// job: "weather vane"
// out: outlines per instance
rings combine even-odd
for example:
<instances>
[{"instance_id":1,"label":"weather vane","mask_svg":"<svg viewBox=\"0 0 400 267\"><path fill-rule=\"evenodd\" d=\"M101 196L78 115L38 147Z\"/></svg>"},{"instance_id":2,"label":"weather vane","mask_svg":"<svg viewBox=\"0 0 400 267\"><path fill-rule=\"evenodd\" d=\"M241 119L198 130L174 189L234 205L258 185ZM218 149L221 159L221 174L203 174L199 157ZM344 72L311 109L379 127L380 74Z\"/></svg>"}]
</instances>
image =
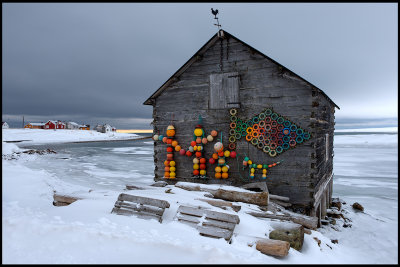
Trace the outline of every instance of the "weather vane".
<instances>
[{"instance_id":1,"label":"weather vane","mask_svg":"<svg viewBox=\"0 0 400 267\"><path fill-rule=\"evenodd\" d=\"M213 24L218 27L218 30L220 30L221 26L219 23L219 21L217 17L218 11L218 9L214 10L212 7L211 10L212 14L216 17L215 18L213 18L217 20L217 24Z\"/></svg>"}]
</instances>

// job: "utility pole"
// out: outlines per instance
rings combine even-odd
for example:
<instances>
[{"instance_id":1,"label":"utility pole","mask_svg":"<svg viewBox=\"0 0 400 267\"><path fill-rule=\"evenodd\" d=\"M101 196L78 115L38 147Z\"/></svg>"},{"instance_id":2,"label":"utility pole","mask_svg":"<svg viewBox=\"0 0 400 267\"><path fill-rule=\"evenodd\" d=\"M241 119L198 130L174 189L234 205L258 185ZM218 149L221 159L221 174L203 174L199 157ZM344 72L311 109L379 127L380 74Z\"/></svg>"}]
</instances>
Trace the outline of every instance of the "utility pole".
<instances>
[{"instance_id":1,"label":"utility pole","mask_svg":"<svg viewBox=\"0 0 400 267\"><path fill-rule=\"evenodd\" d=\"M23 122L22 127L23 129L25 125L24 124L24 115L23 118Z\"/></svg>"}]
</instances>

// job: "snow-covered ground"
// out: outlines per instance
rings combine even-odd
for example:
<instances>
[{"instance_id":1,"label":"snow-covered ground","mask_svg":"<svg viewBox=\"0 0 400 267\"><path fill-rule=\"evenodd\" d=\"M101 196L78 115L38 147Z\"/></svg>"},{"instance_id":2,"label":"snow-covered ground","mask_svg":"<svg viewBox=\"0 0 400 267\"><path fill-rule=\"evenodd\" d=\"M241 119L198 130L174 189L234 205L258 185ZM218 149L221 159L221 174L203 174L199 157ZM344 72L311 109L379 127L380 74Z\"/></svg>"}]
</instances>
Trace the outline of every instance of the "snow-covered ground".
<instances>
[{"instance_id":1,"label":"snow-covered ground","mask_svg":"<svg viewBox=\"0 0 400 267\"><path fill-rule=\"evenodd\" d=\"M242 203L240 212L226 211L240 215L240 223L236 226L231 245L223 239L216 239L200 236L196 230L173 219L180 204L201 205L215 210L222 211L196 199L204 196L205 192L189 192L173 186L161 187L151 187L153 170L152 141L117 142L102 147L96 143L88 145L83 150L82 144L54 145L57 154L38 155L18 154L15 160L8 160L9 156L3 156L2 164L3 186L2 243L3 263L106 263L211 264L280 264L289 264L398 263L397 146L397 134L371 135L335 135L334 197L339 197L347 202L345 216L351 219L352 228L342 228L339 220L336 230L327 225L306 236L301 253L291 248L287 257L281 259L265 255L248 245L256 236L266 236L272 228L269 220L252 217L244 212L259 209L254 205ZM156 221L110 214L118 195L122 192L167 200L172 205L165 211L161 225ZM63 193L72 193L85 198L63 207L56 207L52 205L54 190ZM22 150L15 144L2 142L2 155L8 155ZM144 190L124 191L125 184L130 182L146 188ZM357 201L365 207L365 213L354 212L349 205ZM339 239L339 244L333 244L330 239ZM164 192L169 188L173 189L171 194ZM319 247L314 237L322 241Z\"/></svg>"},{"instance_id":2,"label":"snow-covered ground","mask_svg":"<svg viewBox=\"0 0 400 267\"><path fill-rule=\"evenodd\" d=\"M3 129L2 134L2 141L23 141L21 142L17 142L25 145L28 144L56 143L63 142L72 142L89 141L112 140L119 140L132 139L139 136L135 134L124 133L110 132L106 133L102 133L92 130L67 130L63 129L53 130L21 128L17 129L10 128L8 129Z\"/></svg>"}]
</instances>

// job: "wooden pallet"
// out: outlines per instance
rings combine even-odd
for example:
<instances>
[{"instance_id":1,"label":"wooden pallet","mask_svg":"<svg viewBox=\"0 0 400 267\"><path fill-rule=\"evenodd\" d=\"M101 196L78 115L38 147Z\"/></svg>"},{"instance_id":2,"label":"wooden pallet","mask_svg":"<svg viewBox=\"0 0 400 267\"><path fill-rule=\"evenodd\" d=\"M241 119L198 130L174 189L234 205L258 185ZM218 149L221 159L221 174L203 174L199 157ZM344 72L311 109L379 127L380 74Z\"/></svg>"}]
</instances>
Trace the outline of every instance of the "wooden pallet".
<instances>
[{"instance_id":1,"label":"wooden pallet","mask_svg":"<svg viewBox=\"0 0 400 267\"><path fill-rule=\"evenodd\" d=\"M175 219L183 223L185 223L196 228L201 235L210 237L219 238L223 238L229 242L231 238L235 227L240 221L239 216L233 214L225 213L209 210L204 207L195 207L185 206L181 205L178 209L176 214Z\"/></svg>"},{"instance_id":2,"label":"wooden pallet","mask_svg":"<svg viewBox=\"0 0 400 267\"><path fill-rule=\"evenodd\" d=\"M111 212L111 213L115 213L119 215L123 215L130 216L135 215L141 218L148 219L157 219L161 224L163 214L166 208L169 208L170 206L169 202L163 200L131 195L122 193L118 196L118 200L115 203L115 205Z\"/></svg>"}]
</instances>

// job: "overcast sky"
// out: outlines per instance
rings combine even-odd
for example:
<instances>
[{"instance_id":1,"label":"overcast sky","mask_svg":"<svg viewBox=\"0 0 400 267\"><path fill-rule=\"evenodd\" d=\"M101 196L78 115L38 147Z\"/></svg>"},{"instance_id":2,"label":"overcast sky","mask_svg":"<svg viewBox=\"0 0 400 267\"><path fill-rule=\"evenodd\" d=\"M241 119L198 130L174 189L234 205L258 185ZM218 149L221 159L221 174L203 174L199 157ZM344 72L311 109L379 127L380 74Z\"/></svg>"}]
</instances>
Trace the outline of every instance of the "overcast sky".
<instances>
[{"instance_id":1,"label":"overcast sky","mask_svg":"<svg viewBox=\"0 0 400 267\"><path fill-rule=\"evenodd\" d=\"M74 120L80 123L110 123L119 128L127 129L140 128L151 128L152 106L143 105L144 101L155 91L201 47L216 33L211 7L219 9L219 19L223 29L280 63L324 91L341 109L336 111L336 120L343 124L347 123L376 124L384 122L397 124L398 94L398 3L375 4L371 3L332 3L328 4L262 3L185 3L150 3L2 3L2 68L2 118L10 122L21 121L24 114L25 122L45 121L49 119Z\"/></svg>"}]
</instances>

